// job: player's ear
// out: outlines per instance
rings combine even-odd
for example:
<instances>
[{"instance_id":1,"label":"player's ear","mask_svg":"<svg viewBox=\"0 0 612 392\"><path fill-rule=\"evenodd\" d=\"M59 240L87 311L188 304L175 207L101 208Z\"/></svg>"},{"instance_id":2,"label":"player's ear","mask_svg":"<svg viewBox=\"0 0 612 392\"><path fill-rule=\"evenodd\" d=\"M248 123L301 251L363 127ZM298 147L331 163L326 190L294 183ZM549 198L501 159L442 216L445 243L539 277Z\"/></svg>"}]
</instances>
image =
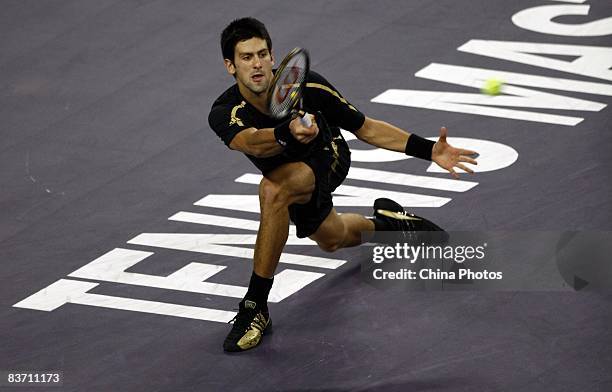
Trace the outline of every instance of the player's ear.
<instances>
[{"instance_id":1,"label":"player's ear","mask_svg":"<svg viewBox=\"0 0 612 392\"><path fill-rule=\"evenodd\" d=\"M235 66L233 62L232 61L228 59L224 59L224 63L227 71L230 75L234 76L236 72Z\"/></svg>"},{"instance_id":2,"label":"player's ear","mask_svg":"<svg viewBox=\"0 0 612 392\"><path fill-rule=\"evenodd\" d=\"M271 64L274 65L275 63L274 55L274 51L272 50L270 50Z\"/></svg>"}]
</instances>

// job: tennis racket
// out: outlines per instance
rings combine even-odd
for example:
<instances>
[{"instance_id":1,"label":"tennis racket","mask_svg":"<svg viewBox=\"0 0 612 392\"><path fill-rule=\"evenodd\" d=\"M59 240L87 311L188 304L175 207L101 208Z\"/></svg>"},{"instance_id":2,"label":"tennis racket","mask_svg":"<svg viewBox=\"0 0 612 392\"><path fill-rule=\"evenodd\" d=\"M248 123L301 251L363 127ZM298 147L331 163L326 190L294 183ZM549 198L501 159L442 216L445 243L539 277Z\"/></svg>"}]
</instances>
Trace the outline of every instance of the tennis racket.
<instances>
[{"instance_id":1,"label":"tennis racket","mask_svg":"<svg viewBox=\"0 0 612 392\"><path fill-rule=\"evenodd\" d=\"M272 80L268 93L268 106L271 117L278 119L283 119L290 115L294 115L300 111L302 104L302 99L306 81L306 77L309 71L309 57L308 52L304 49L296 47L283 59ZM309 116L305 114L299 118L304 126L309 127L313 124Z\"/></svg>"}]
</instances>

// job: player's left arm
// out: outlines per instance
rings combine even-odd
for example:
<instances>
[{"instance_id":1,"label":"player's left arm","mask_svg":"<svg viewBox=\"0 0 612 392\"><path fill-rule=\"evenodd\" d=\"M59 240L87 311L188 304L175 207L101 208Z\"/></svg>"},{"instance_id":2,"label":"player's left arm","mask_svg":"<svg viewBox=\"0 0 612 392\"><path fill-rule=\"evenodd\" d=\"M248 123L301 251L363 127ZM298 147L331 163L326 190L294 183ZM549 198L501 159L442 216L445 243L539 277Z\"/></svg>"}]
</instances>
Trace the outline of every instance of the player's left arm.
<instances>
[{"instance_id":1,"label":"player's left arm","mask_svg":"<svg viewBox=\"0 0 612 392\"><path fill-rule=\"evenodd\" d=\"M386 122L370 118L366 116L363 125L354 133L359 139L373 146L393 151L401 152L424 159L430 160L447 170L456 178L459 177L454 168L456 167L473 174L473 170L463 163L468 163L476 165L478 162L469 155L477 155L475 151L452 147L447 141L447 130L444 126L440 130L440 136L437 142L433 143L416 135L405 131L393 125Z\"/></svg>"}]
</instances>

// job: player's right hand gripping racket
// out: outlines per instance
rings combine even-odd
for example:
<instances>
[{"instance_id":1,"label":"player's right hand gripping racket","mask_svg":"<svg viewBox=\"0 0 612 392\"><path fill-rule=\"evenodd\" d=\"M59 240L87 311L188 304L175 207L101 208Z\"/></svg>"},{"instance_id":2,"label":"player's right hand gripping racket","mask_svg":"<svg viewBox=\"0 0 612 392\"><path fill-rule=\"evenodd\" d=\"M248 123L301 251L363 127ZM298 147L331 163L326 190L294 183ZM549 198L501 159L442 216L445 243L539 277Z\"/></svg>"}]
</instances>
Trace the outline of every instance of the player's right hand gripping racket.
<instances>
[{"instance_id":1,"label":"player's right hand gripping racket","mask_svg":"<svg viewBox=\"0 0 612 392\"><path fill-rule=\"evenodd\" d=\"M308 52L304 49L296 47L283 59L272 80L268 93L268 105L271 117L279 119L285 118L289 115L295 115L301 108L303 92L306 84L306 79L309 69L309 57ZM313 124L309 116L306 114L301 117L301 121L304 126L309 127Z\"/></svg>"}]
</instances>

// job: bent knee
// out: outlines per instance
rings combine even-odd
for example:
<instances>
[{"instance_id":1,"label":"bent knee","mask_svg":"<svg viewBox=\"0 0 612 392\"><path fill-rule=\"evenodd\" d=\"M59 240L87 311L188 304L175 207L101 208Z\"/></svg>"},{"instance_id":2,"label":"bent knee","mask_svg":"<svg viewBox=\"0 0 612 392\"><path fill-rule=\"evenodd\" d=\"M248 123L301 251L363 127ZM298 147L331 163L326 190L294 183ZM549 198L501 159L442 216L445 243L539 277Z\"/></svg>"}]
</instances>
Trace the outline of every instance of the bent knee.
<instances>
[{"instance_id":1,"label":"bent knee","mask_svg":"<svg viewBox=\"0 0 612 392\"><path fill-rule=\"evenodd\" d=\"M342 247L342 240L338 238L339 239L329 239L322 241L321 240L317 241L317 243L320 249L326 252L327 252L331 253L336 251Z\"/></svg>"}]
</instances>

